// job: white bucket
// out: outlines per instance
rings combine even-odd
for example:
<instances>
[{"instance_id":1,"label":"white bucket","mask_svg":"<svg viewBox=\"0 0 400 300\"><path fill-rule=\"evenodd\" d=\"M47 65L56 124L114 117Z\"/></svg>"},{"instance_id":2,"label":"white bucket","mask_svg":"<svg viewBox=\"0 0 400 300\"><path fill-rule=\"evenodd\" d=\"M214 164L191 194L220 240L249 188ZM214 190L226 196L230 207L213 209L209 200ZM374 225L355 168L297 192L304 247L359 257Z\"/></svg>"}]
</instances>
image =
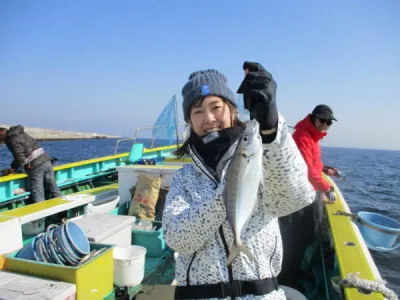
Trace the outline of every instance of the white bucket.
<instances>
[{"instance_id":1,"label":"white bucket","mask_svg":"<svg viewBox=\"0 0 400 300\"><path fill-rule=\"evenodd\" d=\"M303 294L296 290L292 288L287 286L279 285L279 286L284 292L287 300L307 300L307 299Z\"/></svg>"},{"instance_id":2,"label":"white bucket","mask_svg":"<svg viewBox=\"0 0 400 300\"><path fill-rule=\"evenodd\" d=\"M133 245L129 246L121 247L116 246L113 251L114 263L114 284L119 287L132 286L137 285L141 283L144 277L145 260L146 248L140 246Z\"/></svg>"}]
</instances>

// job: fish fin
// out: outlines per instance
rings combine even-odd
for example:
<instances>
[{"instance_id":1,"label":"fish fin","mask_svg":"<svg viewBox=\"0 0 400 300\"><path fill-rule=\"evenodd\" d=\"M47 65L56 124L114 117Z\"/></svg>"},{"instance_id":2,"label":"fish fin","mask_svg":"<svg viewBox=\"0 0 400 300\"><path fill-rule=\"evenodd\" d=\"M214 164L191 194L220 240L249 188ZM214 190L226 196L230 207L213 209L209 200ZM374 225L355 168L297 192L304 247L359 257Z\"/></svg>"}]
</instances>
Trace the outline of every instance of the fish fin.
<instances>
[{"instance_id":1,"label":"fish fin","mask_svg":"<svg viewBox=\"0 0 400 300\"><path fill-rule=\"evenodd\" d=\"M227 260L227 266L231 265L231 264L233 261L234 260L239 256L240 250L238 246L237 246L235 242L229 253Z\"/></svg>"},{"instance_id":2,"label":"fish fin","mask_svg":"<svg viewBox=\"0 0 400 300\"><path fill-rule=\"evenodd\" d=\"M227 260L227 266L228 266L238 257L240 252L242 252L248 256L248 257L257 262L257 260L247 247L243 244L240 246L239 246L235 243L231 249Z\"/></svg>"},{"instance_id":3,"label":"fish fin","mask_svg":"<svg viewBox=\"0 0 400 300\"><path fill-rule=\"evenodd\" d=\"M265 187L264 175L264 172L261 172L260 179L260 186L262 189L263 191Z\"/></svg>"},{"instance_id":4,"label":"fish fin","mask_svg":"<svg viewBox=\"0 0 400 300\"><path fill-rule=\"evenodd\" d=\"M264 198L265 194L265 186L264 177L264 173L262 172L260 179L259 186L259 190L261 194L261 197Z\"/></svg>"}]
</instances>

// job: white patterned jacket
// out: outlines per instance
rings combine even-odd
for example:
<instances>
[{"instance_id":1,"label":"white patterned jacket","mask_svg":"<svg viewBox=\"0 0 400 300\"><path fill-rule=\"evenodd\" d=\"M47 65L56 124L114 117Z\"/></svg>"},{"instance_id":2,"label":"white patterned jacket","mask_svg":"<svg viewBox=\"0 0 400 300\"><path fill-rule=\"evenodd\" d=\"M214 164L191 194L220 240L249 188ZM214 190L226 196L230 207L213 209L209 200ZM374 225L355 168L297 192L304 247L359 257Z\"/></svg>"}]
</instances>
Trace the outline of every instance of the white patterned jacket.
<instances>
[{"instance_id":1,"label":"white patterned jacket","mask_svg":"<svg viewBox=\"0 0 400 300\"><path fill-rule=\"evenodd\" d=\"M175 174L167 198L163 216L163 228L165 241L171 249L179 253L176 263L176 279L179 285L187 285L187 276L190 285L207 284L222 282L229 282L228 270L226 266L227 255L219 229L222 224L224 237L230 250L234 241L233 233L227 218L223 197L225 182L219 182L218 178L223 178L229 158L236 145L230 147L221 160L217 167L217 175L212 173L202 162L193 149L190 149L194 164L187 164ZM232 263L233 279L238 280L253 280L276 277L281 270L282 254L282 244L278 222L278 218L292 213L312 203L315 197L315 192L308 180L307 167L288 130L285 119L280 114L276 138L271 144L263 144L264 153L262 166L264 170L265 191L258 193L259 198L258 205L241 236L243 242L256 257L257 263L241 253ZM263 296L248 295L240 299L285 299L284 292L279 289Z\"/></svg>"}]
</instances>

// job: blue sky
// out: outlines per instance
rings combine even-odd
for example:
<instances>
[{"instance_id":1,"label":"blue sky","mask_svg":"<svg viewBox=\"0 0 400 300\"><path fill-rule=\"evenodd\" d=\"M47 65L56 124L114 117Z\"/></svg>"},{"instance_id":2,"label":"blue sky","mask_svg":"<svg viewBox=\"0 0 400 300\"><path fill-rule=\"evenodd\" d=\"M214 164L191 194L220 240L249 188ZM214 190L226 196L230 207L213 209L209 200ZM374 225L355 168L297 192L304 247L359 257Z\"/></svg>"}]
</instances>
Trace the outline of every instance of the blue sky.
<instances>
[{"instance_id":1,"label":"blue sky","mask_svg":"<svg viewBox=\"0 0 400 300\"><path fill-rule=\"evenodd\" d=\"M173 94L177 95L181 111L181 90L191 72L199 69L216 68L227 76L231 87L235 92L243 77L242 65L245 60L261 62L273 75L278 84L277 104L280 111L293 126L318 104L324 103L332 107L338 120L321 144L327 146L360 147L400 150L399 126L400 100L400 4L399 0L377 1L368 0L350 1L171 1L21 1L2 0L0 4L0 98L2 105L0 112L0 123L132 136L137 127L151 126ZM180 111L180 124L184 120Z\"/></svg>"}]
</instances>

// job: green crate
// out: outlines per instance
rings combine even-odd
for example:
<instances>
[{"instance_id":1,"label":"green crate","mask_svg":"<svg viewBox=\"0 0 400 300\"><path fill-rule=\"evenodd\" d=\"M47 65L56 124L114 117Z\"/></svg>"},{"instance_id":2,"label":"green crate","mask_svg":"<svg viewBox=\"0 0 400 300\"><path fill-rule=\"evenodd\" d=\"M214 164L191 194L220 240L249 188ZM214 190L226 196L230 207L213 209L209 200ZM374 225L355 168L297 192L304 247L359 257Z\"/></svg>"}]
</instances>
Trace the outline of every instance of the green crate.
<instances>
[{"instance_id":1,"label":"green crate","mask_svg":"<svg viewBox=\"0 0 400 300\"><path fill-rule=\"evenodd\" d=\"M158 257L162 256L167 247L164 240L163 236L163 232L161 222L157 221L152 221L153 227L156 226L156 231L139 230L133 229L132 232L132 244L141 246L146 247L147 251L146 255L150 257Z\"/></svg>"}]
</instances>

